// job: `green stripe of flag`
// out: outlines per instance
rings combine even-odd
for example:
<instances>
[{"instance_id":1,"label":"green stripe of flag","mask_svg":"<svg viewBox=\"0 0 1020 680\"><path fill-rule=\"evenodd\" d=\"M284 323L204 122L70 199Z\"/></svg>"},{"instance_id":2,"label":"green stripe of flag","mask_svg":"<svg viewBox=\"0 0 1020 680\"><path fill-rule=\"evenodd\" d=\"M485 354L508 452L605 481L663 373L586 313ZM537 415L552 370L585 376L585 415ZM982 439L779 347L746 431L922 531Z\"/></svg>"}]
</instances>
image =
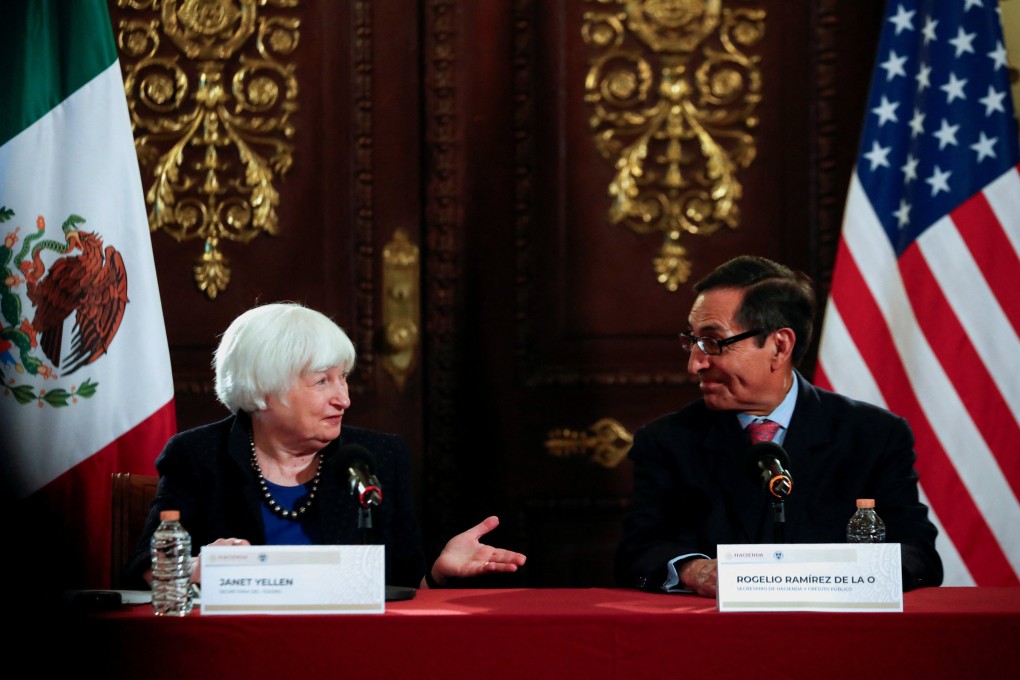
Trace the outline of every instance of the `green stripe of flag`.
<instances>
[{"instance_id":1,"label":"green stripe of flag","mask_svg":"<svg viewBox=\"0 0 1020 680\"><path fill-rule=\"evenodd\" d=\"M111 65L118 58L105 0L4 0L0 15L0 146L39 119L73 93Z\"/></svg>"}]
</instances>

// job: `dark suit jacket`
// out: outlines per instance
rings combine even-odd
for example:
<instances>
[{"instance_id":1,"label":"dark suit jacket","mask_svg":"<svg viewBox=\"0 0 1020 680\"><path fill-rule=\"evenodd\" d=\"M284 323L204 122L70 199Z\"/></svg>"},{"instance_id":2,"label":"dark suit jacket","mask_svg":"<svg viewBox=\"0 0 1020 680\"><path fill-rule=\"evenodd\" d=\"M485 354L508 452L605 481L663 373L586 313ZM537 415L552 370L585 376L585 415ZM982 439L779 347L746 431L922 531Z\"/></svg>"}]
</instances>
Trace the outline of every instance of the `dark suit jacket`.
<instances>
[{"instance_id":1,"label":"dark suit jacket","mask_svg":"<svg viewBox=\"0 0 1020 680\"><path fill-rule=\"evenodd\" d=\"M318 521L325 544L385 544L386 584L417 587L424 573L425 563L412 506L409 455L401 437L343 425L340 437L322 450L322 476L316 500L310 510L313 521ZM250 463L250 417L242 413L219 422L174 435L156 461L160 480L143 535L128 566L128 574L138 588L146 588L142 575L151 565L149 542L159 522L160 510L179 509L182 523L192 536L193 554L198 554L201 547L219 538L243 538L257 545L266 543L261 510L261 494L256 475ZM372 514L373 528L366 542L358 528L358 502L349 492L347 473L337 453L341 445L358 444L369 450L375 458L375 469L385 501Z\"/></svg>"},{"instance_id":2,"label":"dark suit jacket","mask_svg":"<svg viewBox=\"0 0 1020 680\"><path fill-rule=\"evenodd\" d=\"M679 556L697 552L715 558L717 544L774 543L771 495L746 472L744 458L750 445L733 412L712 411L700 400L677 412L658 419L637 431L629 457L634 463L634 489L616 558L616 577L621 586L658 590L666 580L667 562ZM912 434L905 420L885 410L814 387L796 373L800 390L783 446L791 458L792 492L785 502L785 543L845 542L845 530L858 498L875 498L876 510L888 528L886 541L902 543L903 589L942 584L942 565L934 546L937 531L928 519L926 506L919 502Z\"/></svg>"}]
</instances>

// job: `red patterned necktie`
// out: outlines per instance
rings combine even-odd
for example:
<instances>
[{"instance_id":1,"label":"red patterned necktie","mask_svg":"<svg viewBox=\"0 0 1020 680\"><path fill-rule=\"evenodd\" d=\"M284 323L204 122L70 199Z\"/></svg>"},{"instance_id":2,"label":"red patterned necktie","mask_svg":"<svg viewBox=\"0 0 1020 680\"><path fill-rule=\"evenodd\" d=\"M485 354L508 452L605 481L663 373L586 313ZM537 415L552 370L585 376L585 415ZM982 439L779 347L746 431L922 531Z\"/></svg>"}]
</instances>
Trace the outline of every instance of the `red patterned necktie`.
<instances>
[{"instance_id":1,"label":"red patterned necktie","mask_svg":"<svg viewBox=\"0 0 1020 680\"><path fill-rule=\"evenodd\" d=\"M776 422L766 419L760 419L752 422L745 428L748 433L751 441L754 444L765 441L771 441L780 428L780 424Z\"/></svg>"}]
</instances>

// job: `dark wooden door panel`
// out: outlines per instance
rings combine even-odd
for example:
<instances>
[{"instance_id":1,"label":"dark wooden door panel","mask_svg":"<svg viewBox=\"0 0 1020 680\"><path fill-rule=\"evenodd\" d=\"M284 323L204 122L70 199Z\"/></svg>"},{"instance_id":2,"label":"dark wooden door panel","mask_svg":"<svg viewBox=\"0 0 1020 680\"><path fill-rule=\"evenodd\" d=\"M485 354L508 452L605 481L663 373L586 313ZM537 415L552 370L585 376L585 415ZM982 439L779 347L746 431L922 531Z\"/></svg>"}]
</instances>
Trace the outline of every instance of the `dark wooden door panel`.
<instances>
[{"instance_id":1,"label":"dark wooden door panel","mask_svg":"<svg viewBox=\"0 0 1020 680\"><path fill-rule=\"evenodd\" d=\"M498 510L508 522L505 541L529 553L528 583L535 585L610 585L611 559L631 484L629 463L599 455L596 422L611 418L627 432L698 397L676 338L693 300L689 285L728 258L746 252L773 257L824 280L856 139L869 69L847 49L853 42L873 43L881 3L861 3L847 10L830 2L723 2L724 10L761 10L764 33L743 52L755 60L743 77L760 76L760 102L753 109L754 125L733 124L716 135L749 133L756 156L747 168L738 169L740 221L709 236L681 235L692 265L689 280L673 293L657 280L652 263L663 240L662 232L643 234L612 222L609 189L621 158L601 156L590 120L595 111L586 82L600 53L584 35L587 12L623 13L641 3L559 2L430 3L426 18L426 125L433 177L442 176L453 195L428 221L428 231L447 235L428 256L434 268L453 261L456 277L441 294L458 302L449 308L430 306L432 327L445 329L444 365L433 364L446 384L429 391L431 462L463 477L437 477L427 505L436 524L451 523L451 513L479 517ZM657 87L671 55L627 36ZM562 431L570 430L581 443L571 452ZM448 119L432 114L440 109L453 113ZM663 148L649 143L649 157Z\"/></svg>"}]
</instances>

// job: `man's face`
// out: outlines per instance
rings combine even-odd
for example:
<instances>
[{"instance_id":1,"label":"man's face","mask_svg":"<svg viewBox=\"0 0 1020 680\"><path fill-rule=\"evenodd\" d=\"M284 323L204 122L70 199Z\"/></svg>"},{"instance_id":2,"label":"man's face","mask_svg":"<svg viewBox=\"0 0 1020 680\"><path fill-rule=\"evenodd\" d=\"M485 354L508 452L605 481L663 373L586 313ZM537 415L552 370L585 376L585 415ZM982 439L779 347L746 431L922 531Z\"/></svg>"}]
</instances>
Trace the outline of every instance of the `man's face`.
<instances>
[{"instance_id":1,"label":"man's face","mask_svg":"<svg viewBox=\"0 0 1020 680\"><path fill-rule=\"evenodd\" d=\"M720 355L707 355L696 346L692 348L688 363L688 372L698 377L701 391L707 406L712 409L741 411L755 415L768 415L785 396L788 371L782 371L775 360L775 346L771 333L760 348L757 344L761 336L752 337L724 346ZM744 290L731 288L707 290L697 296L689 316L690 332L696 337L709 336L722 340L749 330L738 324L734 318L743 299Z\"/></svg>"}]
</instances>

